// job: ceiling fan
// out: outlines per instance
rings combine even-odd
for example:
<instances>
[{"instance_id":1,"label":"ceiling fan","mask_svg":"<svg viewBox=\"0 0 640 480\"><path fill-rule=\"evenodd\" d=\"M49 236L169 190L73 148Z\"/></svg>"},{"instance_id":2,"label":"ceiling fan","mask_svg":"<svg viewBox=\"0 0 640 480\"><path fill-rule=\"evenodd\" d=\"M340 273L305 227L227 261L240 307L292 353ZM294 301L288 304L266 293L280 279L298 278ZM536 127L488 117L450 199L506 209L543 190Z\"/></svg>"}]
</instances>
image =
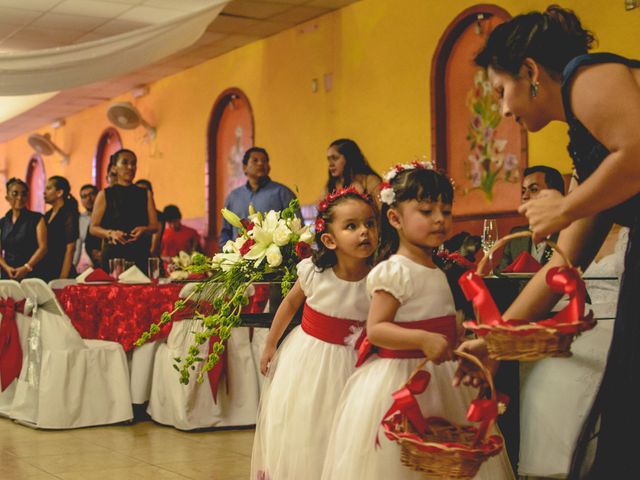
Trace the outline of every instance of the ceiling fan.
<instances>
[{"instance_id":1,"label":"ceiling fan","mask_svg":"<svg viewBox=\"0 0 640 480\"><path fill-rule=\"evenodd\" d=\"M146 131L145 137L152 140L156 138L156 128L152 126L143 118L138 110L129 102L118 102L110 105L107 111L107 116L110 122L117 127L124 129L134 129L140 126L144 127Z\"/></svg>"},{"instance_id":2,"label":"ceiling fan","mask_svg":"<svg viewBox=\"0 0 640 480\"><path fill-rule=\"evenodd\" d=\"M51 140L49 132L43 135L35 133L28 136L28 143L39 155L48 156L56 152L62 156L63 163L68 164L70 159L69 154L64 151Z\"/></svg>"}]
</instances>

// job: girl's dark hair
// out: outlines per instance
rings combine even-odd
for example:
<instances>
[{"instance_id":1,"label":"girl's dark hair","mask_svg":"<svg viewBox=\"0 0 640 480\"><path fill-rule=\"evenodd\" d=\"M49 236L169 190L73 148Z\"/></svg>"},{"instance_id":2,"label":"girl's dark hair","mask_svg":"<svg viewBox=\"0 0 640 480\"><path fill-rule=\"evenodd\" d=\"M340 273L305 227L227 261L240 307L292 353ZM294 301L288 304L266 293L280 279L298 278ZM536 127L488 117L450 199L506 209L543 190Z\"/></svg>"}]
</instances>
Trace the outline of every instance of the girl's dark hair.
<instances>
[{"instance_id":1,"label":"girl's dark hair","mask_svg":"<svg viewBox=\"0 0 640 480\"><path fill-rule=\"evenodd\" d=\"M482 67L491 67L496 70L511 73L514 77L518 75L525 59L530 57L545 68L554 78L559 78L567 64L574 58L588 52L596 41L593 33L583 28L580 21L574 12L554 4L549 6L544 12L533 12L519 15L506 22L496 26L489 36L485 45L475 58L475 63Z\"/></svg>"},{"instance_id":2,"label":"girl's dark hair","mask_svg":"<svg viewBox=\"0 0 640 480\"><path fill-rule=\"evenodd\" d=\"M342 175L343 179L343 183L342 187L349 187L352 183L356 175L373 175L381 179L380 175L374 171L369 164L357 143L350 139L337 139L331 143L329 147L335 147L341 155L345 156L345 167ZM333 192L336 188L337 178L333 177L328 173L327 192Z\"/></svg>"},{"instance_id":3,"label":"girl's dark hair","mask_svg":"<svg viewBox=\"0 0 640 480\"><path fill-rule=\"evenodd\" d=\"M53 176L48 179L54 182L55 188L63 191L63 199L64 203L63 208L67 209L73 212L77 213L79 212L77 200L71 194L71 187L68 181L65 177L59 176Z\"/></svg>"},{"instance_id":4,"label":"girl's dark hair","mask_svg":"<svg viewBox=\"0 0 640 480\"><path fill-rule=\"evenodd\" d=\"M320 203L326 202L326 208L322 209L320 207L315 222L316 227L315 242L318 249L313 251L312 260L315 266L321 271L331 268L337 264L337 256L334 250L328 249L321 240L321 236L328 231L330 224L334 221L335 207L343 203L348 200L357 200L365 203L370 206L375 214L376 208L371 198L367 195L349 192L341 194L331 201L328 194L327 199ZM324 222L324 230L318 231L318 224ZM373 260L373 254L369 260L372 264Z\"/></svg>"},{"instance_id":5,"label":"girl's dark hair","mask_svg":"<svg viewBox=\"0 0 640 480\"><path fill-rule=\"evenodd\" d=\"M7 193L8 193L11 186L16 184L19 185L23 186L25 188L26 192L29 192L29 188L28 184L24 181L18 178L14 177L11 177L6 183L6 189Z\"/></svg>"},{"instance_id":6,"label":"girl's dark hair","mask_svg":"<svg viewBox=\"0 0 640 480\"><path fill-rule=\"evenodd\" d=\"M395 195L395 202L391 205L383 204L381 214L381 225L380 230L381 234L380 245L377 260L384 260L397 251L399 246L399 237L397 231L389 222L387 215L388 210L404 201L416 200L420 202L425 201L434 202L439 200L446 204L452 204L454 196L453 187L448 177L441 173L434 170L417 168L400 172L390 182Z\"/></svg>"}]
</instances>

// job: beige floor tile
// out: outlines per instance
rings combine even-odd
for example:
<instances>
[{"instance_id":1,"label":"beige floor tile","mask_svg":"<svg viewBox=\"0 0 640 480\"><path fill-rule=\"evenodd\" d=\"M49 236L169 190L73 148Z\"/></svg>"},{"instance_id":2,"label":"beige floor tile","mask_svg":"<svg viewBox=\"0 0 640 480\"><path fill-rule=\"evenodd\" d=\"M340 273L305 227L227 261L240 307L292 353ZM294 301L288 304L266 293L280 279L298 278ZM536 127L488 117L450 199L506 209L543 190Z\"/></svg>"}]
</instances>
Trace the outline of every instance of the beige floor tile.
<instances>
[{"instance_id":1,"label":"beige floor tile","mask_svg":"<svg viewBox=\"0 0 640 480\"><path fill-rule=\"evenodd\" d=\"M163 468L179 473L192 480L228 480L236 478L249 478L250 472L250 459L241 455L223 457L216 458L212 455L205 460L203 459L197 462L173 462L159 465Z\"/></svg>"},{"instance_id":2,"label":"beige floor tile","mask_svg":"<svg viewBox=\"0 0 640 480\"><path fill-rule=\"evenodd\" d=\"M114 452L108 452L107 454L97 453L70 454L60 455L45 455L37 457L30 457L24 460L32 465L46 472L56 474L66 472L70 472L97 469L120 468L140 466L145 464L145 463L130 457Z\"/></svg>"},{"instance_id":3,"label":"beige floor tile","mask_svg":"<svg viewBox=\"0 0 640 480\"><path fill-rule=\"evenodd\" d=\"M70 433L66 436L55 438L40 437L29 440L25 439L15 442L11 445L5 447L6 451L19 458L39 457L39 456L71 454L75 455L89 453L101 453L104 455L110 452L109 449L91 442L76 438Z\"/></svg>"},{"instance_id":4,"label":"beige floor tile","mask_svg":"<svg viewBox=\"0 0 640 480\"><path fill-rule=\"evenodd\" d=\"M154 466L148 465L129 468L107 469L96 471L82 471L62 473L57 474L57 477L63 480L185 480L185 476Z\"/></svg>"},{"instance_id":5,"label":"beige floor tile","mask_svg":"<svg viewBox=\"0 0 640 480\"><path fill-rule=\"evenodd\" d=\"M17 480L37 478L40 476L48 476L49 474L21 459L19 459L3 451L0 455L0 479L13 480Z\"/></svg>"}]
</instances>

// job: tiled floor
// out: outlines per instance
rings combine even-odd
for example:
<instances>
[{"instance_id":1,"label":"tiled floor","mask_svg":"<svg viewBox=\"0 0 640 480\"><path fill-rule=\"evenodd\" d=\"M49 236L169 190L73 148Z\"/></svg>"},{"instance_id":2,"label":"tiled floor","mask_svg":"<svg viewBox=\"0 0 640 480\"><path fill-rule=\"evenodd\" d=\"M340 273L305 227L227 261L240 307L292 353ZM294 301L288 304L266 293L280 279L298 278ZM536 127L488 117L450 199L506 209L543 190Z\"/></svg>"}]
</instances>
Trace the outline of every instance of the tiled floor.
<instances>
[{"instance_id":1,"label":"tiled floor","mask_svg":"<svg viewBox=\"0 0 640 480\"><path fill-rule=\"evenodd\" d=\"M250 459L254 430L236 430L193 432L183 432L148 421L132 424L80 429L67 431L50 431L36 430L16 424L10 420L0 417L0 480L51 480L55 479L74 480L118 480L141 479L166 480L190 479L207 480L245 480L249 478Z\"/></svg>"}]
</instances>

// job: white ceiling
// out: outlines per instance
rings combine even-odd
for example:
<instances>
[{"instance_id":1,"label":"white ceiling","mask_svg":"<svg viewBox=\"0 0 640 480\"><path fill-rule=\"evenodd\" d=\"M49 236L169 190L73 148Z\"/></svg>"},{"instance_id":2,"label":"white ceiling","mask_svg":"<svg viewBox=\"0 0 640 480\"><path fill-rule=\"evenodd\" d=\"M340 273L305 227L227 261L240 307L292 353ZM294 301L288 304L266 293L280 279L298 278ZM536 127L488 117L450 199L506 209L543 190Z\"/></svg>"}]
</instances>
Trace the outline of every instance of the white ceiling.
<instances>
[{"instance_id":1,"label":"white ceiling","mask_svg":"<svg viewBox=\"0 0 640 480\"><path fill-rule=\"evenodd\" d=\"M353 3L357 0L232 0L210 25L204 35L191 47L160 62L117 78L63 91L48 101L0 125L0 143L23 133L33 131L59 118L65 117L126 92L139 85L147 84L196 65L234 49ZM202 7L206 0L0 0L0 52L36 50L85 42L114 35L168 20Z\"/></svg>"}]
</instances>

